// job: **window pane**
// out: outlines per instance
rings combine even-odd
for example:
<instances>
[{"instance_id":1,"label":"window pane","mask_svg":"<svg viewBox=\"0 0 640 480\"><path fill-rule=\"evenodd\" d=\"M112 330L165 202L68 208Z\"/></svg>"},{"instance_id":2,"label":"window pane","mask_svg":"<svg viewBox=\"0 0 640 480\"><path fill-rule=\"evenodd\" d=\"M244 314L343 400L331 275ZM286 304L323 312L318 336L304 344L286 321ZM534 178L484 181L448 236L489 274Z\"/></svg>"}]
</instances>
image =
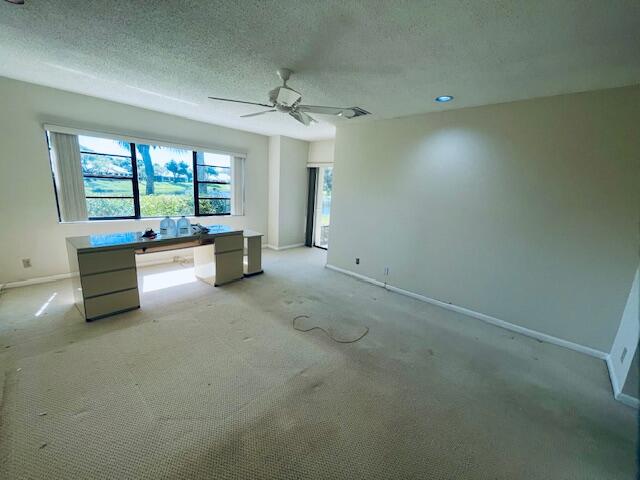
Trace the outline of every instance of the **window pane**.
<instances>
[{"instance_id":1,"label":"window pane","mask_svg":"<svg viewBox=\"0 0 640 480\"><path fill-rule=\"evenodd\" d=\"M194 215L193 174L193 151L163 146L136 144L141 216L148 217L186 215Z\"/></svg>"},{"instance_id":2,"label":"window pane","mask_svg":"<svg viewBox=\"0 0 640 480\"><path fill-rule=\"evenodd\" d=\"M78 136L81 152L92 152L104 154L126 156L131 157L130 145L129 142L108 139L95 137L83 136Z\"/></svg>"},{"instance_id":3,"label":"window pane","mask_svg":"<svg viewBox=\"0 0 640 480\"><path fill-rule=\"evenodd\" d=\"M120 177L132 177L132 163L130 158L103 156L104 155L85 154L81 154L81 161L83 173L85 175L102 175Z\"/></svg>"},{"instance_id":4,"label":"window pane","mask_svg":"<svg viewBox=\"0 0 640 480\"><path fill-rule=\"evenodd\" d=\"M87 200L88 217L134 217L134 203L133 199L104 199L100 198L96 199L88 198Z\"/></svg>"},{"instance_id":5,"label":"window pane","mask_svg":"<svg viewBox=\"0 0 640 480\"><path fill-rule=\"evenodd\" d=\"M230 200L210 199L199 199L199 212L201 215L212 214L230 214Z\"/></svg>"},{"instance_id":6,"label":"window pane","mask_svg":"<svg viewBox=\"0 0 640 480\"><path fill-rule=\"evenodd\" d=\"M198 191L199 197L230 198L230 184L216 184L198 183Z\"/></svg>"},{"instance_id":7,"label":"window pane","mask_svg":"<svg viewBox=\"0 0 640 480\"><path fill-rule=\"evenodd\" d=\"M85 196L89 197L93 196L110 197L133 197L133 189L132 180L128 179L114 179L92 178L85 178L84 177Z\"/></svg>"},{"instance_id":8,"label":"window pane","mask_svg":"<svg viewBox=\"0 0 640 480\"><path fill-rule=\"evenodd\" d=\"M209 166L203 166L197 165L198 177L198 181L210 181L223 182L230 183L230 168Z\"/></svg>"},{"instance_id":9,"label":"window pane","mask_svg":"<svg viewBox=\"0 0 640 480\"><path fill-rule=\"evenodd\" d=\"M217 154L205 152L197 152L197 163L201 165L217 166L230 168L231 164L231 157L228 155Z\"/></svg>"}]
</instances>

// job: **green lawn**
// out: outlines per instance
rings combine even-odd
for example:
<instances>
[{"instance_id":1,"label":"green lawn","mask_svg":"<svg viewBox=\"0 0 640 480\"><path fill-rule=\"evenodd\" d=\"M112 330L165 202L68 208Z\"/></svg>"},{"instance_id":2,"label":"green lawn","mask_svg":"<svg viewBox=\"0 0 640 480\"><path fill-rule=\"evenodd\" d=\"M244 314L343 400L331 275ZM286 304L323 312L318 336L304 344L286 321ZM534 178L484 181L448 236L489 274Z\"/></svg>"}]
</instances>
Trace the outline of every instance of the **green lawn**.
<instances>
[{"instance_id":1,"label":"green lawn","mask_svg":"<svg viewBox=\"0 0 640 480\"><path fill-rule=\"evenodd\" d=\"M154 182L154 195L146 195L146 182L140 180L139 184L140 198L140 213L142 217L152 217L188 215L194 215L193 183L182 182L178 183L168 182ZM134 201L129 198L116 199L108 198L87 198L88 213L90 217L109 217L130 216L134 215ZM118 179L114 180L106 179L85 179L85 192L87 197L133 197L131 180ZM200 213L228 213L229 201L201 199L199 206Z\"/></svg>"},{"instance_id":2,"label":"green lawn","mask_svg":"<svg viewBox=\"0 0 640 480\"><path fill-rule=\"evenodd\" d=\"M85 190L87 196L132 196L132 183L128 180L89 179L85 179ZM154 190L156 195L177 195L190 194L193 190L193 183L189 182L182 182L178 183L168 182L154 182ZM143 197L146 191L146 182L139 180L139 191Z\"/></svg>"},{"instance_id":3,"label":"green lawn","mask_svg":"<svg viewBox=\"0 0 640 480\"><path fill-rule=\"evenodd\" d=\"M172 182L154 182L154 188L155 194L162 195L162 194L181 195L185 193L189 193L193 191L193 183L189 182L174 183ZM146 191L146 182L142 181L139 181L139 189L143 196Z\"/></svg>"}]
</instances>

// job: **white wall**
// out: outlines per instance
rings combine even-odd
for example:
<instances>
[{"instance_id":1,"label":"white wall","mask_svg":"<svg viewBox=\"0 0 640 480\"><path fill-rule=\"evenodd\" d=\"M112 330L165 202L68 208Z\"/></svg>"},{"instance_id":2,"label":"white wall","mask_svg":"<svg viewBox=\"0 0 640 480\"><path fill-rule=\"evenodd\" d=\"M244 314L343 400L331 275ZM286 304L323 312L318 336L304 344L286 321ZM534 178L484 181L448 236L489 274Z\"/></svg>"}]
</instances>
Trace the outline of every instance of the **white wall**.
<instances>
[{"instance_id":1,"label":"white wall","mask_svg":"<svg viewBox=\"0 0 640 480\"><path fill-rule=\"evenodd\" d=\"M306 162L308 158L309 142L281 136L281 151L280 164L281 168L280 187L279 247L304 244L305 237L308 177Z\"/></svg>"},{"instance_id":2,"label":"white wall","mask_svg":"<svg viewBox=\"0 0 640 480\"><path fill-rule=\"evenodd\" d=\"M280 166L281 136L270 136L268 143L269 149L268 168L268 244L273 247L279 246L279 234L280 178Z\"/></svg>"},{"instance_id":3,"label":"white wall","mask_svg":"<svg viewBox=\"0 0 640 480\"><path fill-rule=\"evenodd\" d=\"M284 248L304 244L307 195L307 169L306 165L309 154L309 142L298 140L283 136L271 136L269 142L269 245L275 248Z\"/></svg>"},{"instance_id":4,"label":"white wall","mask_svg":"<svg viewBox=\"0 0 640 480\"><path fill-rule=\"evenodd\" d=\"M335 141L332 139L328 140L316 141L309 142L309 146L308 165L315 165L329 163L333 163L334 159L334 153Z\"/></svg>"},{"instance_id":5,"label":"white wall","mask_svg":"<svg viewBox=\"0 0 640 480\"><path fill-rule=\"evenodd\" d=\"M640 86L449 111L399 119L339 124L336 132L331 235L328 263L424 296L458 305L521 326L609 353L638 263L640 204ZM391 269L387 278L383 274L385 266Z\"/></svg>"},{"instance_id":6,"label":"white wall","mask_svg":"<svg viewBox=\"0 0 640 480\"><path fill-rule=\"evenodd\" d=\"M139 221L130 220L58 224L50 166L42 123L48 123L111 132L184 144L225 147L247 152L245 187L245 215L236 217L201 217L197 220L203 223L221 223L237 228L249 228L267 234L268 170L268 137L198 122L125 105L12 80L0 77L0 202L1 216L0 239L0 284L68 272L65 237L94 233L139 230L149 227L158 229L159 219ZM33 267L26 269L22 267L21 258L31 258ZM189 252L176 252L182 256Z\"/></svg>"},{"instance_id":7,"label":"white wall","mask_svg":"<svg viewBox=\"0 0 640 480\"><path fill-rule=\"evenodd\" d=\"M617 396L620 393L625 385L629 372L632 367L632 361L636 353L640 336L640 267L639 267L634 278L628 297L617 334L614 340L610 355L608 362L614 391ZM627 389L633 388L630 384ZM633 395L636 396L637 392Z\"/></svg>"}]
</instances>

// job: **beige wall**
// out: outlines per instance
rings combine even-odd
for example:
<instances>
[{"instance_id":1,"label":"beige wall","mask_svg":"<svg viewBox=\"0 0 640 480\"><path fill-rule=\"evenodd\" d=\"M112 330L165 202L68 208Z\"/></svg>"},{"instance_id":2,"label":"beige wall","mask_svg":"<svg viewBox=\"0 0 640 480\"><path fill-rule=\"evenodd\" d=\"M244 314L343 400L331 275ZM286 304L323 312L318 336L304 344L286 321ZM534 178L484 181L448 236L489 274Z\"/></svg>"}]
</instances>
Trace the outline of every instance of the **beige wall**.
<instances>
[{"instance_id":1,"label":"beige wall","mask_svg":"<svg viewBox=\"0 0 640 480\"><path fill-rule=\"evenodd\" d=\"M42 126L44 122L99 131L124 133L143 138L149 138L184 144L225 147L247 152L245 187L245 215L236 217L201 217L198 221L205 223L222 223L238 228L247 228L267 233L267 200L268 137L211 125L125 105L12 80L0 77L0 203L1 215L0 238L0 283L4 283L68 272L65 237L92 233L139 230L149 227L158 228L160 220L94 222L58 224L51 174L44 133ZM21 258L31 258L33 266L27 270L22 267Z\"/></svg>"},{"instance_id":2,"label":"beige wall","mask_svg":"<svg viewBox=\"0 0 640 480\"><path fill-rule=\"evenodd\" d=\"M339 125L336 138L331 240L328 263L430 297L480 312L534 330L607 352L611 349L638 262L640 205L640 86L436 113L400 119ZM385 266L391 270L386 278L383 273Z\"/></svg>"},{"instance_id":3,"label":"beige wall","mask_svg":"<svg viewBox=\"0 0 640 480\"><path fill-rule=\"evenodd\" d=\"M307 171L306 162L308 158L309 142L282 136L281 143L280 213L279 247L303 244L305 235L305 224L307 200Z\"/></svg>"},{"instance_id":4,"label":"beige wall","mask_svg":"<svg viewBox=\"0 0 640 480\"><path fill-rule=\"evenodd\" d=\"M268 143L269 150L268 165L268 245L276 248L279 244L279 231L280 179L280 162L281 140L281 136L270 136Z\"/></svg>"},{"instance_id":5,"label":"beige wall","mask_svg":"<svg viewBox=\"0 0 640 480\"><path fill-rule=\"evenodd\" d=\"M334 159L334 152L335 142L332 138L331 140L325 140L309 142L308 164L313 165L328 163L333 163Z\"/></svg>"},{"instance_id":6,"label":"beige wall","mask_svg":"<svg viewBox=\"0 0 640 480\"><path fill-rule=\"evenodd\" d=\"M309 142L298 140L283 136L271 136L269 142L269 245L276 248L285 248L304 243L305 224L307 195L307 169L306 165L309 153Z\"/></svg>"}]
</instances>

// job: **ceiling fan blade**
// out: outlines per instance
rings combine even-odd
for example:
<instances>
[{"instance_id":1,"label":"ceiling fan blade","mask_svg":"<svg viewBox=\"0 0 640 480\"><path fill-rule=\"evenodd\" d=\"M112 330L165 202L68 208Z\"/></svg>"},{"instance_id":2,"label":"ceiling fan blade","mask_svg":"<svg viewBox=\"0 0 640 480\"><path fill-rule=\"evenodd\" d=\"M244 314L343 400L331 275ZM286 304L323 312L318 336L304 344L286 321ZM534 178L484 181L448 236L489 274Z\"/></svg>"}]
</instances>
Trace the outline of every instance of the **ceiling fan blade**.
<instances>
[{"instance_id":1,"label":"ceiling fan blade","mask_svg":"<svg viewBox=\"0 0 640 480\"><path fill-rule=\"evenodd\" d=\"M339 115L348 118L355 116L355 113L353 109L349 108L334 107L322 106L304 105L300 105L296 108L300 111L314 113L330 115Z\"/></svg>"},{"instance_id":2,"label":"ceiling fan blade","mask_svg":"<svg viewBox=\"0 0 640 480\"><path fill-rule=\"evenodd\" d=\"M241 115L241 118L246 118L260 115L278 111L275 109L272 109L264 111L243 115Z\"/></svg>"},{"instance_id":3,"label":"ceiling fan blade","mask_svg":"<svg viewBox=\"0 0 640 480\"><path fill-rule=\"evenodd\" d=\"M274 105L260 103L230 99L215 97L207 97L210 99L222 101L238 103L254 105L267 107L272 108Z\"/></svg>"},{"instance_id":4,"label":"ceiling fan blade","mask_svg":"<svg viewBox=\"0 0 640 480\"><path fill-rule=\"evenodd\" d=\"M316 122L318 121L304 112L299 111L295 110L293 110L289 112L289 114L301 123L305 125L305 126L309 126L312 122Z\"/></svg>"}]
</instances>

